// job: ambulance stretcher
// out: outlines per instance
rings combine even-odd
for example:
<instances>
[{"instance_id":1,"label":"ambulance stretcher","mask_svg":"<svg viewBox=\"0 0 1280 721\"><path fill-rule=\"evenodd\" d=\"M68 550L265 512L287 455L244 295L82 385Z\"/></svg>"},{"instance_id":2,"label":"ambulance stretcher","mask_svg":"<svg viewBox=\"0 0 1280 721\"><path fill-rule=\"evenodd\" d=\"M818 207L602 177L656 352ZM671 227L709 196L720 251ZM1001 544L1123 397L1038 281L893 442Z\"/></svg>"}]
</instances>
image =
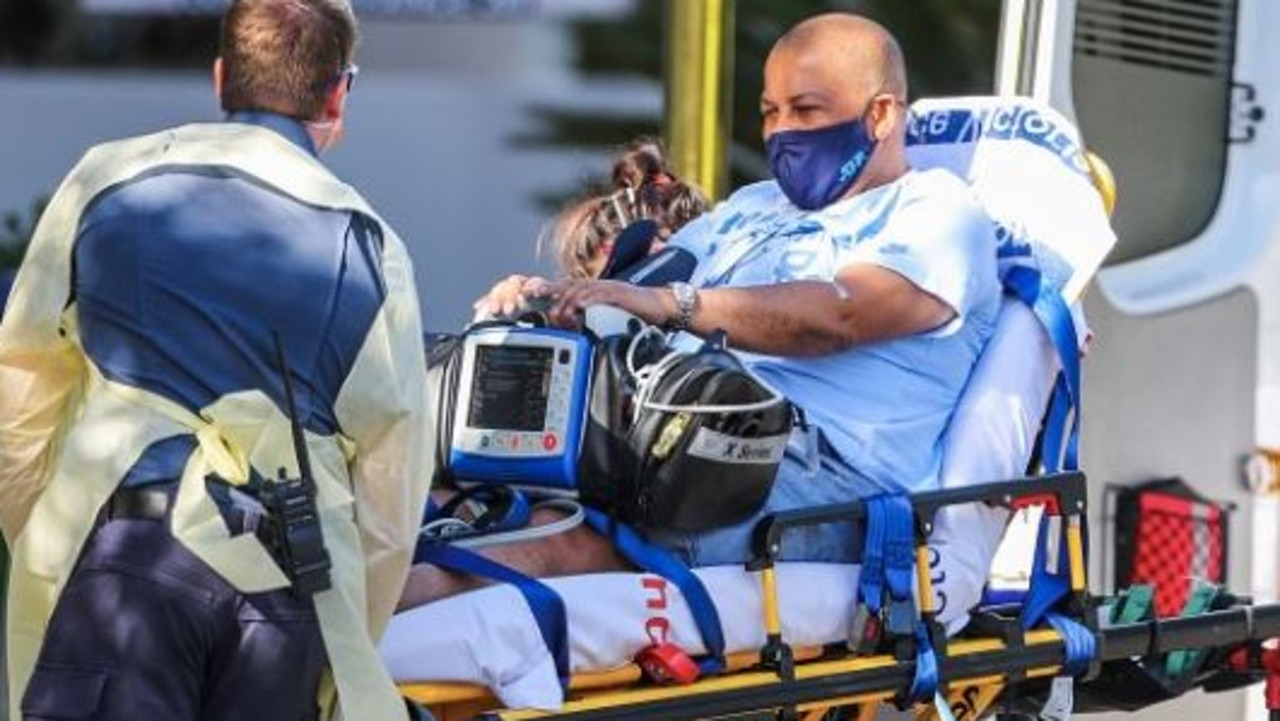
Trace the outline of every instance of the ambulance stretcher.
<instances>
[{"instance_id":1,"label":"ambulance stretcher","mask_svg":"<svg viewBox=\"0 0 1280 721\"><path fill-rule=\"evenodd\" d=\"M1257 606L1226 596L1212 611L1196 616L1112 624L1103 619L1112 610L1107 601L1088 595L1085 580L1085 551L1080 524L1085 512L1085 478L1077 472L927 493L912 497L916 542L916 582L922 602L919 611L937 655L938 694L946 701L944 713L961 720L979 718L1001 706L1024 710L1042 705L1047 688L1078 652L1082 640L1043 624L1025 631L1017 619L1018 607L978 611L962 634L949 639L933 610L927 539L935 514L946 506L977 502L1012 508L1044 504L1049 515L1062 518L1069 565L1060 571L1070 581L1070 595L1057 607L1084 628L1093 648L1081 669L1075 670L1075 710L1131 709L1175 697L1191 689L1224 690L1264 680L1271 717L1280 720L1280 651L1265 644L1280 638L1280 604ZM656 683L635 663L602 672L574 674L563 705L556 711L504 708L484 685L461 683L401 683L402 693L444 721L464 719L697 719L723 717L826 719L838 709L849 719L873 719L882 703L912 708L920 719L946 719L929 699L907 699L917 672L914 640L908 636L887 642L887 652L862 657L851 652L844 640L796 648L780 630L776 555L789 529L819 523L865 519L864 503L855 503L781 514L761 522L757 536L757 560L748 566L762 587L765 644L755 651L729 654L725 672L680 685ZM1180 678L1165 678L1160 671L1167 655L1178 650L1201 650L1200 663ZM801 587L781 590L782 594L805 593Z\"/></svg>"},{"instance_id":2,"label":"ambulance stretcher","mask_svg":"<svg viewBox=\"0 0 1280 721\"><path fill-rule=\"evenodd\" d=\"M850 651L867 626L856 610L856 594L834 627L798 629L785 612L797 596L831 594L832 581L795 583L786 564L775 563L789 528L832 522L868 523L868 505L860 502L774 515L758 526L754 559L742 576L759 589L747 605L760 613L752 624L755 641L725 654L722 671L685 683L659 683L636 662L577 663L552 703L540 709L500 702L521 696L498 683L441 681L450 675L397 673L402 693L443 721L467 719L700 719L704 718L873 719L886 702L913 710L921 720L976 719L997 711L1065 719L1074 710L1130 710L1177 697L1195 687L1215 692L1263 681L1272 720L1280 720L1280 604L1253 606L1249 601L1220 592L1207 612L1187 617L1157 619L1128 612L1129 599L1093 598L1086 588L1086 486L1083 474L1072 472L984 485L963 485L975 479L1009 477L1024 465L1049 393L1043 365L1055 352L1048 342L998 330L973 375L986 377L995 392L976 399L968 388L952 424L973 431L953 444L971 456L962 482L910 497L915 586L912 631L883 639L872 654ZM1075 300L1115 240L1104 215L1114 202L1114 183L1085 152L1071 123L1048 108L1026 98L963 98L919 101L912 108L916 120L908 150L916 167L946 166L970 181L994 220L1021 230L1039 263L1053 256L1075 269L1063 292L1068 301ZM1022 606L976 609L962 632L952 637L977 595L956 594L939 609L931 568L930 533L949 524L948 534L934 534L934 551L948 541L937 536L970 534L979 546L992 516L970 510L979 504L1010 509L1041 505L1048 519L1044 546L1057 546L1041 558ZM410 662L425 652L437 666L462 665L477 644L510 642L519 624L499 626L496 639L457 638L431 648L433 637L465 636L453 608L419 628L393 620L382 653L395 673L398 647ZM469 597L501 592L490 587L457 598L465 615ZM693 653L706 652L695 637L684 644ZM1050 605L1055 616L1047 623L1039 617ZM1074 334L1053 341L1069 347ZM805 607L791 616L820 614ZM1064 686L1075 701L1064 703ZM854 594L852 576L844 592ZM993 442L1002 452L986 452Z\"/></svg>"}]
</instances>

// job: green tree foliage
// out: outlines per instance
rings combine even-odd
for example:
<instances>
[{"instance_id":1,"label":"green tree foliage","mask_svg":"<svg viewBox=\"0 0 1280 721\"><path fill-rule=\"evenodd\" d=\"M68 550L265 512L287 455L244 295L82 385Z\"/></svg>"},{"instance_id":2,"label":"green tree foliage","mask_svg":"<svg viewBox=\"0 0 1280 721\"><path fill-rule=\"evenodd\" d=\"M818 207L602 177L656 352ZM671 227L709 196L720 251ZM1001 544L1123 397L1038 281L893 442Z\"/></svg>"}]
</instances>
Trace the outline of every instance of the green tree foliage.
<instances>
[{"instance_id":1,"label":"green tree foliage","mask_svg":"<svg viewBox=\"0 0 1280 721\"><path fill-rule=\"evenodd\" d=\"M760 142L758 102L761 89L761 69L771 45L785 30L806 17L830 10L857 11L885 24L900 40L908 62L912 97L988 93L992 88L1001 0L736 0L733 121L732 184L736 186L768 174ZM649 78L661 83L663 75L663 24L666 0L639 0L629 16L609 20L589 19L576 22L571 29L577 70L585 77ZM661 117L587 112L544 104L530 109L537 121L535 129L514 139L520 145L611 149L622 145L640 133L660 133Z\"/></svg>"},{"instance_id":2,"label":"green tree foliage","mask_svg":"<svg viewBox=\"0 0 1280 721\"><path fill-rule=\"evenodd\" d=\"M96 13L84 8L79 0L0 0L0 66L38 67L42 66L108 68L115 67L206 68L216 53L220 18L215 14L187 12L119 13Z\"/></svg>"},{"instance_id":3,"label":"green tree foliage","mask_svg":"<svg viewBox=\"0 0 1280 721\"><path fill-rule=\"evenodd\" d=\"M34 233L36 225L48 202L48 197L40 197L33 201L26 215L17 211L8 211L0 221L0 270L19 267L28 245Z\"/></svg>"}]
</instances>

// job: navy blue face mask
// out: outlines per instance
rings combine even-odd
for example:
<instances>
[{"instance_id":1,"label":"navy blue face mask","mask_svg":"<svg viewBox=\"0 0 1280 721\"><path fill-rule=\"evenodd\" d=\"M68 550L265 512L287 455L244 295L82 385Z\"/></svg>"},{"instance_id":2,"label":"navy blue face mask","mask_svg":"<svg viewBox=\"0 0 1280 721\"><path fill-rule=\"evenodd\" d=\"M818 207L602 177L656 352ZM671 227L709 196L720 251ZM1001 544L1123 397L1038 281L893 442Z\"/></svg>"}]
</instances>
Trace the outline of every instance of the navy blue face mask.
<instances>
[{"instance_id":1,"label":"navy blue face mask","mask_svg":"<svg viewBox=\"0 0 1280 721\"><path fill-rule=\"evenodd\" d=\"M794 205L805 210L816 210L832 204L845 194L866 168L878 142L866 129L865 114L851 120L816 129L778 131L768 137L766 146L770 167L783 192Z\"/></svg>"}]
</instances>

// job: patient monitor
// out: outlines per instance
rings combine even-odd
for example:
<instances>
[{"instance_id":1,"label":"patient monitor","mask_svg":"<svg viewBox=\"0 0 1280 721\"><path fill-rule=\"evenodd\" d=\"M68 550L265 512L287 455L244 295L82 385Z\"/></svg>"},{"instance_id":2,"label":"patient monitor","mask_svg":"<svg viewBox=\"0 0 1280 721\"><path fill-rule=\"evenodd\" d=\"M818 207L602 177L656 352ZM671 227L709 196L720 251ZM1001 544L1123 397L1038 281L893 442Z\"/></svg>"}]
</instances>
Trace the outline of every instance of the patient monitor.
<instances>
[{"instance_id":1,"label":"patient monitor","mask_svg":"<svg viewBox=\"0 0 1280 721\"><path fill-rule=\"evenodd\" d=\"M505 326L475 329L464 336L449 452L449 466L458 480L508 483L571 491L576 489L578 457L582 438L591 359L591 342L582 334L541 327Z\"/></svg>"}]
</instances>

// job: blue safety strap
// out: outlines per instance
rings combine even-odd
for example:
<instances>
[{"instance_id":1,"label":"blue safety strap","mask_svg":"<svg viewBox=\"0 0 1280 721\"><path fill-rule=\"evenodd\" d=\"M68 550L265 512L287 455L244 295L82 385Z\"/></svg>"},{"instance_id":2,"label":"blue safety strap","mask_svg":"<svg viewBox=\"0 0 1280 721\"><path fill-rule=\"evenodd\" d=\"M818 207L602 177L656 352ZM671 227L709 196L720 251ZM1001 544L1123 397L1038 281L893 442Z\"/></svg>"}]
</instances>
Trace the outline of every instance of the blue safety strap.
<instances>
[{"instance_id":1,"label":"blue safety strap","mask_svg":"<svg viewBox=\"0 0 1280 721\"><path fill-rule=\"evenodd\" d=\"M1036 548L1032 564L1027 596L1023 604L1020 616L1023 627L1028 629L1033 627L1043 619L1046 613L1070 593L1069 557L1065 535L1066 519L1059 517L1060 531L1057 546L1056 573L1050 573L1050 565L1047 561L1051 528L1050 515L1046 512L1042 518L1037 537Z\"/></svg>"},{"instance_id":2,"label":"blue safety strap","mask_svg":"<svg viewBox=\"0 0 1280 721\"><path fill-rule=\"evenodd\" d=\"M909 498L902 495L885 497L882 501L888 513L889 521L887 525L884 554L885 562L885 577L891 599L896 601L909 600L912 596L915 557L914 550L914 514Z\"/></svg>"},{"instance_id":3,"label":"blue safety strap","mask_svg":"<svg viewBox=\"0 0 1280 721\"><path fill-rule=\"evenodd\" d=\"M1003 278L1006 288L1031 308L1051 340L1063 369L1055 381L1041 441L1041 460L1046 472L1079 469L1078 437L1081 390L1080 364L1077 333L1071 311L1058 289L1047 283L1038 269L1019 265L1010 269ZM1049 518L1047 514L1042 518L1032 565L1032 574L1027 597L1021 615L1023 627L1030 628L1040 621L1048 611L1070 592L1070 588L1064 520L1059 528L1057 574L1049 574L1047 560Z\"/></svg>"},{"instance_id":4,"label":"blue safety strap","mask_svg":"<svg viewBox=\"0 0 1280 721\"><path fill-rule=\"evenodd\" d=\"M938 689L940 677L939 666L936 652L932 645L928 629L925 624L921 622L916 625L916 664L915 675L908 691L908 700L922 702L933 698Z\"/></svg>"},{"instance_id":5,"label":"blue safety strap","mask_svg":"<svg viewBox=\"0 0 1280 721\"><path fill-rule=\"evenodd\" d=\"M442 568L510 584L522 595L534 618L544 642L552 655L562 688L567 689L570 675L567 614L563 599L548 586L515 570L463 548L443 544L419 545L417 560L432 564Z\"/></svg>"},{"instance_id":6,"label":"blue safety strap","mask_svg":"<svg viewBox=\"0 0 1280 721\"><path fill-rule=\"evenodd\" d=\"M859 584L860 600L872 614L880 612L886 589L891 602L911 602L915 559L914 548L914 515L910 500L906 495L880 495L865 500L867 526ZM916 614L914 621L914 632L916 643L916 673L908 693L910 700L921 701L933 698L939 684L939 665L929 634L929 629Z\"/></svg>"},{"instance_id":7,"label":"blue safety strap","mask_svg":"<svg viewBox=\"0 0 1280 721\"><path fill-rule=\"evenodd\" d=\"M1046 558L1050 544L1048 537L1051 529L1050 516L1047 511L1041 518L1041 524L1036 534L1036 552L1032 557L1032 578L1028 581L1027 594L1020 615L1024 629L1029 629L1043 619L1043 615L1071 592L1071 576L1065 564L1068 560L1065 534L1060 535L1057 552L1056 574L1052 574ZM1065 520L1059 520L1065 524Z\"/></svg>"},{"instance_id":8,"label":"blue safety strap","mask_svg":"<svg viewBox=\"0 0 1280 721\"><path fill-rule=\"evenodd\" d=\"M1062 365L1062 371L1055 386L1041 447L1041 457L1047 471L1078 470L1078 422L1081 393L1081 381L1078 339L1071 311L1058 289L1047 283L1039 271L1031 267L1018 265L1008 270L1004 278L1005 287L1030 307L1049 336ZM1066 425L1070 415L1070 427Z\"/></svg>"},{"instance_id":9,"label":"blue safety strap","mask_svg":"<svg viewBox=\"0 0 1280 721\"><path fill-rule=\"evenodd\" d=\"M1041 442L1041 460L1047 472L1079 470L1078 442L1081 381L1078 339L1071 311L1058 289L1048 284L1038 270L1025 266L1014 266L1004 277L1005 286L1031 308L1050 338L1063 368L1055 382ZM1047 511L1041 520L1033 561L1029 589L1020 615L1023 628L1031 628L1043 618L1063 636L1066 661L1064 668L1068 674L1075 675L1087 669L1095 654L1095 637L1085 626L1051 610L1070 593L1069 551L1066 536L1067 519L1058 516L1056 573L1050 573L1047 556L1051 545L1049 536L1053 523Z\"/></svg>"},{"instance_id":10,"label":"blue safety strap","mask_svg":"<svg viewBox=\"0 0 1280 721\"><path fill-rule=\"evenodd\" d=\"M859 602L865 605L871 614L876 614L881 610L883 599L884 571L884 551L886 531L886 516L878 502L880 497L872 497L864 502L866 510L866 529L863 550L863 561L860 571L858 592Z\"/></svg>"},{"instance_id":11,"label":"blue safety strap","mask_svg":"<svg viewBox=\"0 0 1280 721\"><path fill-rule=\"evenodd\" d=\"M914 542L913 513L909 498L902 495L879 495L866 500L867 527L859 585L859 598L873 614L881 610L885 589L892 600L901 601L911 598L914 567Z\"/></svg>"},{"instance_id":12,"label":"blue safety strap","mask_svg":"<svg viewBox=\"0 0 1280 721\"><path fill-rule=\"evenodd\" d=\"M1064 648L1064 663L1063 670L1065 675L1076 676L1086 672L1090 663L1094 660L1097 650L1097 639L1088 628L1064 615L1051 612L1046 615L1046 620L1062 637Z\"/></svg>"},{"instance_id":13,"label":"blue safety strap","mask_svg":"<svg viewBox=\"0 0 1280 721\"><path fill-rule=\"evenodd\" d=\"M682 594L697 625L708 655L698 660L702 674L714 674L723 671L725 646L722 626L717 609L701 580L684 564L668 551L645 540L630 527L615 520L597 509L584 508L586 522L593 530L611 540L618 551L633 564L645 571L662 577L675 584Z\"/></svg>"}]
</instances>

